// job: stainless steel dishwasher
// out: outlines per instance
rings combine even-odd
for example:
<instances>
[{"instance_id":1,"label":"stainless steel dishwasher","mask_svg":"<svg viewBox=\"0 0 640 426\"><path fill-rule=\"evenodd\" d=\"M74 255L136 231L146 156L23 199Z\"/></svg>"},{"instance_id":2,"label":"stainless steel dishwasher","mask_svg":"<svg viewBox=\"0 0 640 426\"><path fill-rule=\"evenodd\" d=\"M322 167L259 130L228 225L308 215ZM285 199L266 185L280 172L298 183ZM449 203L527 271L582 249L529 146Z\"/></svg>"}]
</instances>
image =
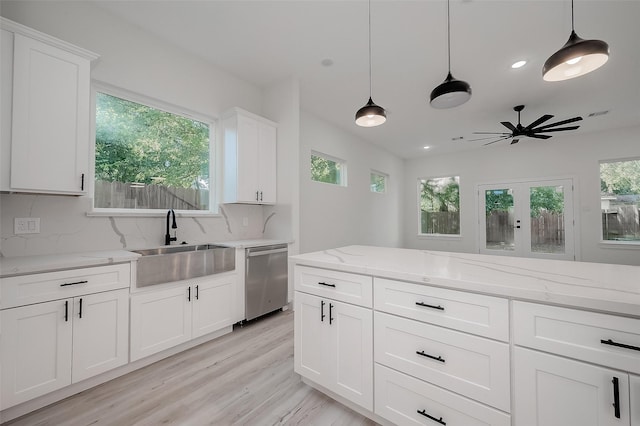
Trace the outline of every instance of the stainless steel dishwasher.
<instances>
[{"instance_id":1,"label":"stainless steel dishwasher","mask_svg":"<svg viewBox=\"0 0 640 426\"><path fill-rule=\"evenodd\" d=\"M286 244L246 248L245 293L245 312L246 320L250 320L281 308L287 304L288 294L288 269L287 265L288 249Z\"/></svg>"}]
</instances>

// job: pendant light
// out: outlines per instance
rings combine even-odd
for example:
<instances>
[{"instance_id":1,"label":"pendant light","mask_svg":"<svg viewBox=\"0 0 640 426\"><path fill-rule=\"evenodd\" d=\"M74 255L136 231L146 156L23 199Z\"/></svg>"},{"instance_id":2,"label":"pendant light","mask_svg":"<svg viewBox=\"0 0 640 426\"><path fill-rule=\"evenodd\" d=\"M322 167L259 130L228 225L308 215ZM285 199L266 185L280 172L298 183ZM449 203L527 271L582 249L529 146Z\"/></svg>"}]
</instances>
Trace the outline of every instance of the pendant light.
<instances>
[{"instance_id":1,"label":"pendant light","mask_svg":"<svg viewBox=\"0 0 640 426\"><path fill-rule=\"evenodd\" d=\"M546 81L560 81L569 79L584 75L602 66L607 62L609 55L609 47L606 42L599 40L584 40L577 35L574 30L574 2L571 0L571 18L572 30L568 41L563 47L547 59L543 67L543 79Z\"/></svg>"},{"instance_id":2,"label":"pendant light","mask_svg":"<svg viewBox=\"0 0 640 426\"><path fill-rule=\"evenodd\" d=\"M468 101L471 96L471 87L467 82L455 79L451 73L451 58L450 35L450 5L449 0L447 0L447 25L448 67L448 73L445 80L431 92L430 99L431 106L438 109L444 109L458 106Z\"/></svg>"},{"instance_id":3,"label":"pendant light","mask_svg":"<svg viewBox=\"0 0 640 426\"><path fill-rule=\"evenodd\" d=\"M386 120L386 113L384 109L373 102L371 95L372 91L371 74L371 18L370 7L371 1L369 0L368 6L369 23L368 21L369 34L369 89L370 95L367 104L358 110L355 116L355 121L357 125L364 127L374 127L383 124Z\"/></svg>"}]
</instances>

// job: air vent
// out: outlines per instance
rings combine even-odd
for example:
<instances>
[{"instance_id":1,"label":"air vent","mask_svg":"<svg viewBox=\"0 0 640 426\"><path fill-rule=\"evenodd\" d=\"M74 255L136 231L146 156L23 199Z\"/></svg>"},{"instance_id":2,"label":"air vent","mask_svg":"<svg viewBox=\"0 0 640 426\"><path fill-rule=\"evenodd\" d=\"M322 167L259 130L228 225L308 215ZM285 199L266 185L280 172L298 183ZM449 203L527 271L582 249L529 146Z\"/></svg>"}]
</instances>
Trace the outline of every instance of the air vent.
<instances>
[{"instance_id":1,"label":"air vent","mask_svg":"<svg viewBox=\"0 0 640 426\"><path fill-rule=\"evenodd\" d=\"M450 139L453 141L463 140L465 138L462 136L458 136L460 137L454 137Z\"/></svg>"},{"instance_id":2,"label":"air vent","mask_svg":"<svg viewBox=\"0 0 640 426\"><path fill-rule=\"evenodd\" d=\"M588 114L588 117L595 117L604 115L609 113L609 110L607 110L603 111L595 112Z\"/></svg>"}]
</instances>

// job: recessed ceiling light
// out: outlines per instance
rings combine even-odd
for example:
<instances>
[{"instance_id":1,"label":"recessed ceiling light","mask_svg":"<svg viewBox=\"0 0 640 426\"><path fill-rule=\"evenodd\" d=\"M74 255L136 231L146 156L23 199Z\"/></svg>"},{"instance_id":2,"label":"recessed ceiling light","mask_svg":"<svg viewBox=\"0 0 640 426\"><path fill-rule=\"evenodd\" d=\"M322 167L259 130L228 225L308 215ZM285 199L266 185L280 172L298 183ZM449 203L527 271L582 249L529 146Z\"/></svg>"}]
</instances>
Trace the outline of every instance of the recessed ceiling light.
<instances>
[{"instance_id":1,"label":"recessed ceiling light","mask_svg":"<svg viewBox=\"0 0 640 426\"><path fill-rule=\"evenodd\" d=\"M424 146L423 149L427 150L431 148L430 146Z\"/></svg>"},{"instance_id":2,"label":"recessed ceiling light","mask_svg":"<svg viewBox=\"0 0 640 426\"><path fill-rule=\"evenodd\" d=\"M329 67L333 65L334 63L334 61L333 60L329 58L326 58L321 61L321 65L326 66L324 67Z\"/></svg>"},{"instance_id":3,"label":"recessed ceiling light","mask_svg":"<svg viewBox=\"0 0 640 426\"><path fill-rule=\"evenodd\" d=\"M519 60L511 65L511 68L516 69L523 67L527 62L526 60Z\"/></svg>"}]
</instances>

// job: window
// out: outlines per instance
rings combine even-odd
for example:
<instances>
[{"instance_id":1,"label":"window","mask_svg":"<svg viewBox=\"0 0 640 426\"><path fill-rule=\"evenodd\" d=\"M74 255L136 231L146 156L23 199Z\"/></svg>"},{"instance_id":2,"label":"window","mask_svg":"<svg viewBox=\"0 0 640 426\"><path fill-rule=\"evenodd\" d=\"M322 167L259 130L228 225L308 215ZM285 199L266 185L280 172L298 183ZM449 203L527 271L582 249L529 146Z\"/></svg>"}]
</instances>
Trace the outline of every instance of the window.
<instances>
[{"instance_id":1,"label":"window","mask_svg":"<svg viewBox=\"0 0 640 426\"><path fill-rule=\"evenodd\" d=\"M314 181L346 186L346 163L342 160L319 153L315 152L311 152L311 179Z\"/></svg>"},{"instance_id":2,"label":"window","mask_svg":"<svg viewBox=\"0 0 640 426\"><path fill-rule=\"evenodd\" d=\"M440 234L447 235L460 235L459 200L459 176L449 177L423 179L419 179L420 234L436 235Z\"/></svg>"},{"instance_id":3,"label":"window","mask_svg":"<svg viewBox=\"0 0 640 426\"><path fill-rule=\"evenodd\" d=\"M385 193L386 189L387 175L376 171L372 171L370 177L371 178L370 183L370 188L371 192L378 193Z\"/></svg>"},{"instance_id":4,"label":"window","mask_svg":"<svg viewBox=\"0 0 640 426\"><path fill-rule=\"evenodd\" d=\"M602 241L640 242L640 159L627 160L604 162L600 163L602 230Z\"/></svg>"},{"instance_id":5,"label":"window","mask_svg":"<svg viewBox=\"0 0 640 426\"><path fill-rule=\"evenodd\" d=\"M96 119L94 209L151 210L155 209L198 210L210 211L211 207L210 138L212 124L96 91Z\"/></svg>"}]
</instances>

